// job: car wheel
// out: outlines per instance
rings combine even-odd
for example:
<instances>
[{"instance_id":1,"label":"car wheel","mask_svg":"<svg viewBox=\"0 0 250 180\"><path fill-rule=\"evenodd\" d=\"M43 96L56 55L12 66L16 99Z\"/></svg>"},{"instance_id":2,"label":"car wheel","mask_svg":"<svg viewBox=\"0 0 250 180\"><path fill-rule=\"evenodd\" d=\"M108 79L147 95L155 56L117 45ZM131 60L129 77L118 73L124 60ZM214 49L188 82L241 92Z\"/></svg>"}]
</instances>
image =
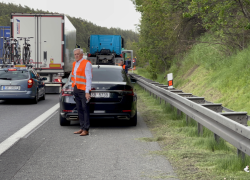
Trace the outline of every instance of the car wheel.
<instances>
[{"instance_id":1,"label":"car wheel","mask_svg":"<svg viewBox=\"0 0 250 180\"><path fill-rule=\"evenodd\" d=\"M41 100L45 100L45 92L44 94L41 98Z\"/></svg>"},{"instance_id":2,"label":"car wheel","mask_svg":"<svg viewBox=\"0 0 250 180\"><path fill-rule=\"evenodd\" d=\"M38 92L37 90L35 98L32 100L33 104L37 104L38 102L39 97L38 96Z\"/></svg>"},{"instance_id":3,"label":"car wheel","mask_svg":"<svg viewBox=\"0 0 250 180\"><path fill-rule=\"evenodd\" d=\"M130 125L132 126L136 126L137 124L137 110L133 118L130 119Z\"/></svg>"},{"instance_id":4,"label":"car wheel","mask_svg":"<svg viewBox=\"0 0 250 180\"><path fill-rule=\"evenodd\" d=\"M59 121L61 126L69 126L70 125L70 121L66 120L66 118L63 118L60 114L59 112Z\"/></svg>"}]
</instances>

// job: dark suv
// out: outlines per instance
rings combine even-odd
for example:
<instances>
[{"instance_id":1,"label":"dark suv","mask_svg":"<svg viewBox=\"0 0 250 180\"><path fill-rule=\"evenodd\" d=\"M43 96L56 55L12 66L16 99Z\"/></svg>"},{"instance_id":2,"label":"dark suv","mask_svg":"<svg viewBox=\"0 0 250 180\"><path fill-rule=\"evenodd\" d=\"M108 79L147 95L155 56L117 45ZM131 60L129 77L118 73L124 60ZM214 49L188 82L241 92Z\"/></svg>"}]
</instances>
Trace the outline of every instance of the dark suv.
<instances>
[{"instance_id":1,"label":"dark suv","mask_svg":"<svg viewBox=\"0 0 250 180\"><path fill-rule=\"evenodd\" d=\"M0 66L0 100L19 99L29 99L36 105L40 97L43 100L45 100L45 86L43 80L46 80L47 78L41 78L33 68L25 67L7 67L1 68Z\"/></svg>"},{"instance_id":2,"label":"dark suv","mask_svg":"<svg viewBox=\"0 0 250 180\"><path fill-rule=\"evenodd\" d=\"M90 118L97 118L110 119L125 120L129 121L131 125L136 126L137 124L137 98L130 80L121 66L103 65L93 65L93 75L91 89L90 112ZM62 90L60 96L60 106L59 121L62 126L71 124L69 122L78 119L78 114L75 101L74 101L72 84L70 75L67 81Z\"/></svg>"}]
</instances>

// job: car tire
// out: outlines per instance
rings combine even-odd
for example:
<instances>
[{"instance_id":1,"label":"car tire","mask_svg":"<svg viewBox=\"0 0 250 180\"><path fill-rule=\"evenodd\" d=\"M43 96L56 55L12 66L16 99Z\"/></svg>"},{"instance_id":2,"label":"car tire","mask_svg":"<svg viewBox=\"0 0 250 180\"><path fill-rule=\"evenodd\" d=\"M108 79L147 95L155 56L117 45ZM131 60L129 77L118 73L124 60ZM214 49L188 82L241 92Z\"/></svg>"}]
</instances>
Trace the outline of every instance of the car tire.
<instances>
[{"instance_id":1,"label":"car tire","mask_svg":"<svg viewBox=\"0 0 250 180\"><path fill-rule=\"evenodd\" d=\"M70 125L70 121L66 120L66 118L63 118L60 114L59 112L59 121L61 126L69 126Z\"/></svg>"},{"instance_id":2,"label":"car tire","mask_svg":"<svg viewBox=\"0 0 250 180\"><path fill-rule=\"evenodd\" d=\"M36 95L35 97L32 101L33 104L37 104L38 102L39 97L38 96L38 92L37 90Z\"/></svg>"},{"instance_id":3,"label":"car tire","mask_svg":"<svg viewBox=\"0 0 250 180\"><path fill-rule=\"evenodd\" d=\"M133 116L130 120L130 125L132 126L136 126L137 124L137 110L134 116L134 118Z\"/></svg>"},{"instance_id":4,"label":"car tire","mask_svg":"<svg viewBox=\"0 0 250 180\"><path fill-rule=\"evenodd\" d=\"M41 100L45 100L45 92L44 94L41 98Z\"/></svg>"}]
</instances>

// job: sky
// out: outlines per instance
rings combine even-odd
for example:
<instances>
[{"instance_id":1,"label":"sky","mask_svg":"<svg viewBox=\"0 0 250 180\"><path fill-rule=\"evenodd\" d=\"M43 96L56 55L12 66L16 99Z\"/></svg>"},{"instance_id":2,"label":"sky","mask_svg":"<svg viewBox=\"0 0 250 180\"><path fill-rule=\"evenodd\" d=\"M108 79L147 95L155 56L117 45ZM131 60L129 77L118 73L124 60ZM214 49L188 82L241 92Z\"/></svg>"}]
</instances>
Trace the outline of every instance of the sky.
<instances>
[{"instance_id":1,"label":"sky","mask_svg":"<svg viewBox=\"0 0 250 180\"><path fill-rule=\"evenodd\" d=\"M11 3L19 5L26 6L25 5L31 8L52 12L63 13L77 18L79 17L86 20L91 22L99 26L110 28L112 27L127 30L137 31L136 25L140 23L141 14L135 10L135 7L131 0L0 0L1 2L6 3Z\"/></svg>"}]
</instances>

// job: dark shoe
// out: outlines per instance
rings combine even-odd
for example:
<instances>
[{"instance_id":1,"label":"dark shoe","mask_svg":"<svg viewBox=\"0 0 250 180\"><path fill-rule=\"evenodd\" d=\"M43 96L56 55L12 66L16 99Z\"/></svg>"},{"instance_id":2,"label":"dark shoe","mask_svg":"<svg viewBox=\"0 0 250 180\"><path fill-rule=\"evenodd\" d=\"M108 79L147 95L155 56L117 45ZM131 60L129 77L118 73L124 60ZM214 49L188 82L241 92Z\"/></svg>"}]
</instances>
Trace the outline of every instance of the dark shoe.
<instances>
[{"instance_id":1,"label":"dark shoe","mask_svg":"<svg viewBox=\"0 0 250 180\"><path fill-rule=\"evenodd\" d=\"M83 130L79 130L79 131L74 132L74 134L80 134L84 131Z\"/></svg>"},{"instance_id":2,"label":"dark shoe","mask_svg":"<svg viewBox=\"0 0 250 180\"><path fill-rule=\"evenodd\" d=\"M81 136L85 136L89 135L89 132L85 130L84 129L80 135Z\"/></svg>"}]
</instances>

